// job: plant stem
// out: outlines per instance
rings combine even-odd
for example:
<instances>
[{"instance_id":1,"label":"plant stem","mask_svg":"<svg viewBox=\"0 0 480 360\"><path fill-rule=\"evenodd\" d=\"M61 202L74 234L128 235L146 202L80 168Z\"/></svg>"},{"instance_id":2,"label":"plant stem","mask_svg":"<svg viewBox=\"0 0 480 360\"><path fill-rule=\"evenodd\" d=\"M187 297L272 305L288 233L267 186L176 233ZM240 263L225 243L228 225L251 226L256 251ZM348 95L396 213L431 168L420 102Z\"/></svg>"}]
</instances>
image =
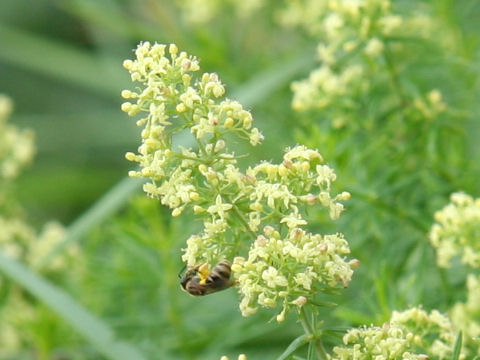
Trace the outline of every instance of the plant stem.
<instances>
[{"instance_id":1,"label":"plant stem","mask_svg":"<svg viewBox=\"0 0 480 360\"><path fill-rule=\"evenodd\" d=\"M323 360L327 360L328 358L327 354L322 343L321 339L312 326L308 319L308 316L306 312L304 307L300 308L299 318L303 328L306 334L312 337L312 341L315 347L316 354L318 359Z\"/></svg>"},{"instance_id":2,"label":"plant stem","mask_svg":"<svg viewBox=\"0 0 480 360\"><path fill-rule=\"evenodd\" d=\"M398 98L401 106L406 106L408 103L408 97L405 93L404 88L401 82L399 73L392 58L392 56L389 45L387 42L384 54L384 58L387 66L387 70L390 76L392 83L392 89Z\"/></svg>"}]
</instances>

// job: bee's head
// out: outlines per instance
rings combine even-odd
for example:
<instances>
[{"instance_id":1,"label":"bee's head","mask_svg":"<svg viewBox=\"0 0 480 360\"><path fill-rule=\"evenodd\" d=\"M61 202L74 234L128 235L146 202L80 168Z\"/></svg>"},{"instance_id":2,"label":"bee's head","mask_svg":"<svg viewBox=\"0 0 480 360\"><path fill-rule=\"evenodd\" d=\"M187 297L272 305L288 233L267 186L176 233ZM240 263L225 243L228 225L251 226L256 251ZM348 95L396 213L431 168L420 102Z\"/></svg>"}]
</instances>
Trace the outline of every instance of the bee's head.
<instances>
[{"instance_id":1,"label":"bee's head","mask_svg":"<svg viewBox=\"0 0 480 360\"><path fill-rule=\"evenodd\" d=\"M197 269L195 268L187 270L182 276L181 274L183 271L183 269L181 273L179 273L180 283L183 289L186 290L187 285L197 274Z\"/></svg>"}]
</instances>

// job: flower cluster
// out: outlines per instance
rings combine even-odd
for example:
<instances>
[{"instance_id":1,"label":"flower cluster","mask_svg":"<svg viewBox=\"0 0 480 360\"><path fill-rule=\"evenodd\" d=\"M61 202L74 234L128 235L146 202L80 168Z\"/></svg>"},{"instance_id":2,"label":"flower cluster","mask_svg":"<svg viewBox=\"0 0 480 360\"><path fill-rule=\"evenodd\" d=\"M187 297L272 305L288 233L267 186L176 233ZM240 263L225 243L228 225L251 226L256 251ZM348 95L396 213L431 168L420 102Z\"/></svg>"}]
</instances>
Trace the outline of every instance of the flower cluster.
<instances>
[{"instance_id":1,"label":"flower cluster","mask_svg":"<svg viewBox=\"0 0 480 360\"><path fill-rule=\"evenodd\" d=\"M78 261L80 258L79 253L80 253L78 245L75 243L70 244L59 256L55 256L52 261L51 261L44 265L43 261L58 244L64 240L66 233L64 226L57 222L52 221L45 224L42 230L37 237L36 241L32 242L29 246L27 256L27 261L33 268L38 270L59 271L66 269L69 265L69 261L74 258Z\"/></svg>"},{"instance_id":2,"label":"flower cluster","mask_svg":"<svg viewBox=\"0 0 480 360\"><path fill-rule=\"evenodd\" d=\"M228 151L228 142L232 134L248 139L253 147L264 138L257 128L252 127L253 117L238 102L219 99L226 91L216 74L193 75L199 68L198 61L184 52L179 53L176 45L169 45L170 57L166 57L166 45L143 43L136 50L137 60L125 60L124 65L130 72L133 80L141 83L142 87L135 92L125 90L122 94L124 98L137 100L122 104L122 109L132 116L142 112L146 115L136 123L144 128L138 154L127 153L126 158L140 164L140 170L130 172L130 176L151 178L144 188L149 196L156 198L172 209L172 215L177 216L187 209L191 209L203 222L203 231L188 238L183 259L190 268L203 263L213 266L223 259L236 259L232 269L234 275L238 280L242 301L241 309L244 316L253 313L257 305L273 307L281 300L283 309L277 320L282 320L291 304L301 306L318 291L341 284L347 287L352 274L351 266L343 257L349 253L348 245L341 234L321 236L308 233L303 229L307 224L305 208L318 204L326 209L331 219L337 219L345 208L340 202L351 197L347 191L333 196L331 186L337 175L324 161L319 152L300 145L287 149L280 164L262 162L243 171L239 169L234 153ZM199 149L173 146L176 134L189 131Z\"/></svg>"},{"instance_id":3,"label":"flower cluster","mask_svg":"<svg viewBox=\"0 0 480 360\"><path fill-rule=\"evenodd\" d=\"M28 164L32 160L34 153L33 132L29 130L18 130L16 127L6 124L13 107L11 100L4 95L0 95L0 181L14 178L18 175L21 168Z\"/></svg>"},{"instance_id":4,"label":"flower cluster","mask_svg":"<svg viewBox=\"0 0 480 360\"><path fill-rule=\"evenodd\" d=\"M240 360L247 360L247 356L244 354L240 354L237 359ZM222 356L220 360L228 360L230 359L226 356Z\"/></svg>"},{"instance_id":5,"label":"flower cluster","mask_svg":"<svg viewBox=\"0 0 480 360\"><path fill-rule=\"evenodd\" d=\"M230 0L226 1L216 0L177 0L177 6L182 10L184 18L190 23L195 24L205 24L220 14L225 6L232 6L235 14L238 18L246 18L254 12L264 6L266 1L264 0Z\"/></svg>"},{"instance_id":6,"label":"flower cluster","mask_svg":"<svg viewBox=\"0 0 480 360\"><path fill-rule=\"evenodd\" d=\"M332 219L337 219L345 207L338 201L349 199L350 194L345 192L335 196L331 196L330 187L336 176L332 169L325 165L321 165L322 159L318 152L302 146L297 146L291 149L287 149L282 163L277 165L265 162L248 169L244 175L236 168L229 166L224 174L219 173L215 175L224 189L230 189L229 202L224 201L228 196L216 195L215 204L208 206L196 206L195 210L196 214L206 214L208 218L204 219L204 231L199 235L192 235L187 241L187 246L183 259L190 265L203 261L214 262L223 256L232 257L238 253L239 242L242 238L242 234L232 234L228 225L236 220L243 224L243 229L249 242L256 238L256 234L266 226L271 225L286 232L303 226L307 224L300 209L305 206L319 204L327 208Z\"/></svg>"},{"instance_id":7,"label":"flower cluster","mask_svg":"<svg viewBox=\"0 0 480 360\"><path fill-rule=\"evenodd\" d=\"M393 312L390 322L380 327L375 326L358 328L349 330L343 338L344 346L340 346L333 349L334 355L331 359L338 360L356 360L367 359L390 360L398 359L419 360L427 360L433 357L440 360L451 358L456 337L449 319L434 309L430 314L419 308L414 308L401 312ZM460 358L465 358L462 354Z\"/></svg>"},{"instance_id":8,"label":"flower cluster","mask_svg":"<svg viewBox=\"0 0 480 360\"><path fill-rule=\"evenodd\" d=\"M18 175L21 168L30 162L34 154L34 141L33 132L29 130L20 131L14 127L5 124L13 108L10 98L0 94L0 230L0 248L3 253L12 258L25 260L33 266L39 268L39 262L53 247L59 241L64 237L64 229L60 224L52 222L45 225L44 231L40 235L22 219L17 214L22 211L16 207L15 200L8 196L3 196L3 193L9 194L8 183L1 180L10 180ZM50 270L54 269L65 268L66 263L64 257L58 257L53 263L48 265ZM68 251L74 251L73 247Z\"/></svg>"},{"instance_id":9,"label":"flower cluster","mask_svg":"<svg viewBox=\"0 0 480 360\"><path fill-rule=\"evenodd\" d=\"M263 235L259 235L249 251L248 258L236 257L232 268L238 280L239 291L242 295L240 309L243 315L247 316L255 313L258 309L257 304L264 307L275 308L281 302L282 311L276 318L278 322L284 321L287 310L292 306L301 307L309 301L313 295L327 288L333 288L341 284L346 287L351 279L356 261L346 262L344 256L350 252L348 245L342 234L324 235L317 235L311 234L297 227L292 227L283 239L272 227L266 227Z\"/></svg>"},{"instance_id":10,"label":"flower cluster","mask_svg":"<svg viewBox=\"0 0 480 360\"><path fill-rule=\"evenodd\" d=\"M25 332L30 325L35 321L35 310L22 293L17 289L12 289L8 303L0 309L0 317L2 320L0 324L0 335L1 353L4 358L14 357L22 348L26 339Z\"/></svg>"},{"instance_id":11,"label":"flower cluster","mask_svg":"<svg viewBox=\"0 0 480 360\"><path fill-rule=\"evenodd\" d=\"M415 334L415 343L430 355L438 359L450 359L452 355L457 335L449 318L436 310L433 310L429 313L419 307L400 312L393 311L391 318L391 323L404 327Z\"/></svg>"},{"instance_id":12,"label":"flower cluster","mask_svg":"<svg viewBox=\"0 0 480 360\"><path fill-rule=\"evenodd\" d=\"M361 1L340 1L318 2L309 1L293 2L287 8L282 18L284 23L292 25L300 25L321 41L317 48L317 55L322 64L319 68L313 71L307 79L293 83L292 88L294 92L293 107L298 110L305 110L311 108L324 109L333 104L337 107L348 108L354 106L354 99L368 90L371 84L368 80L369 65L374 66L383 61L382 57L386 47L384 37L404 26L402 17L392 15L389 2L382 0L365 0Z\"/></svg>"},{"instance_id":13,"label":"flower cluster","mask_svg":"<svg viewBox=\"0 0 480 360\"><path fill-rule=\"evenodd\" d=\"M42 263L46 255L65 237L65 230L63 226L56 222L50 222L45 225L42 231L38 233L21 219L11 216L0 215L0 250L6 255L12 258L26 261L30 265L37 270L52 271L64 270L68 265L68 260L74 258L78 258L78 247L74 244L68 247L62 256L58 256L51 262L47 264Z\"/></svg>"},{"instance_id":14,"label":"flower cluster","mask_svg":"<svg viewBox=\"0 0 480 360\"><path fill-rule=\"evenodd\" d=\"M193 206L203 204L206 198L215 197L220 184L219 173L231 173L236 176L236 160L234 154L228 152L223 137L232 134L249 139L251 145L256 145L264 138L258 130L252 127L252 115L237 102L228 99L220 101L217 99L225 94L225 89L216 74L205 73L199 78L193 75L199 70L198 60L184 52L179 53L175 45L169 45L170 58L166 56L166 45L144 43L139 45L136 51L137 59L124 61L124 67L130 71L132 80L140 82L143 88L136 93L125 89L122 93L123 98L136 100L135 104L128 102L122 103L122 110L133 116L139 113L147 114L136 123L144 128L142 132L142 144L138 150L138 154L126 153L127 160L138 162L141 167L141 171L131 171L130 176L151 178L152 182L145 185L144 189L150 196L161 199L161 203L172 208L174 217L180 215L187 205ZM172 135L183 131L189 129L198 145L197 151L180 146L176 150L172 143ZM201 191L197 185L204 182L208 184Z\"/></svg>"},{"instance_id":15,"label":"flower cluster","mask_svg":"<svg viewBox=\"0 0 480 360\"><path fill-rule=\"evenodd\" d=\"M78 255L76 245L70 246L65 253L45 265L42 261L55 245L64 238L65 230L61 225L55 222L46 223L40 234L20 216L22 210L10 192L11 180L18 175L20 170L32 159L34 152L33 133L29 131L19 131L15 127L5 124L12 109L12 103L9 98L0 95L0 251L7 257L25 262L36 270L43 271L62 271L71 266L72 255ZM20 288L15 286L7 278L0 274L0 292L2 300L2 305L0 309L0 347L1 357L9 357L14 355L24 348L29 336L24 336L31 328L36 326L35 322L44 320L38 313L33 301Z\"/></svg>"},{"instance_id":16,"label":"flower cluster","mask_svg":"<svg viewBox=\"0 0 480 360\"><path fill-rule=\"evenodd\" d=\"M357 113L365 113L369 110L361 107L364 99L373 97L365 94L380 94L383 98L378 105L384 113L401 103L405 111L414 111L428 119L445 110L445 106L441 101L441 95L437 89L427 95L405 94L402 90L398 80L398 71L392 64L392 54L402 49L403 44L398 38L427 37L433 30L434 26L426 15L418 15L402 16L395 13L389 0L322 1L306 0L302 1L290 1L280 18L285 25L300 25L319 41L317 56L321 63L319 67L311 72L308 78L292 83L293 96L292 107L299 111L314 109L323 111L334 127L339 128L354 120ZM385 93L385 88L393 86L395 90ZM412 107L405 107L407 103Z\"/></svg>"},{"instance_id":17,"label":"flower cluster","mask_svg":"<svg viewBox=\"0 0 480 360\"><path fill-rule=\"evenodd\" d=\"M436 223L432 226L429 236L431 243L437 251L437 262L439 266L446 268L451 265L452 257L460 256L461 262L475 268L480 267L480 199L474 199L470 196L464 193L459 192L452 194L450 198L451 202L441 210L436 212L434 216Z\"/></svg>"},{"instance_id":18,"label":"flower cluster","mask_svg":"<svg viewBox=\"0 0 480 360\"><path fill-rule=\"evenodd\" d=\"M413 99L412 105L410 109L409 108L410 113L408 115L414 120L419 120L417 121L434 119L447 110L447 106L443 100L441 92L437 88L428 93L424 96L418 96Z\"/></svg>"},{"instance_id":19,"label":"flower cluster","mask_svg":"<svg viewBox=\"0 0 480 360\"><path fill-rule=\"evenodd\" d=\"M17 259L23 258L25 256L28 244L32 244L35 240L36 236L35 231L23 221L14 217L8 217L4 215L0 215L0 237L0 247L1 251L10 257Z\"/></svg>"},{"instance_id":20,"label":"flower cluster","mask_svg":"<svg viewBox=\"0 0 480 360\"><path fill-rule=\"evenodd\" d=\"M471 346L476 355L480 355L480 348L479 344L480 334L480 277L470 274L467 278L467 299L465 303L456 303L450 311L450 316L455 327L463 332L464 338L464 342L467 346Z\"/></svg>"}]
</instances>

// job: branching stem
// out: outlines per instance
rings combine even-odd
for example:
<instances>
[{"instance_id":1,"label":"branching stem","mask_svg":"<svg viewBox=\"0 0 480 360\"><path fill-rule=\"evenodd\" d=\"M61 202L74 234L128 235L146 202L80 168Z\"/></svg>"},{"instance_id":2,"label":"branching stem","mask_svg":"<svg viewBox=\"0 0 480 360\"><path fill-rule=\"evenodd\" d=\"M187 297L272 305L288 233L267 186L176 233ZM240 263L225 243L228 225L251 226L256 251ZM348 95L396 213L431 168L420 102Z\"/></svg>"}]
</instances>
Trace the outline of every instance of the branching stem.
<instances>
[{"instance_id":1,"label":"branching stem","mask_svg":"<svg viewBox=\"0 0 480 360\"><path fill-rule=\"evenodd\" d=\"M301 307L299 313L299 319L306 334L312 337L312 342L314 342L315 350L317 355L317 359L323 360L327 360L328 357L322 342L320 336L312 325L308 319L308 315L304 307Z\"/></svg>"}]
</instances>

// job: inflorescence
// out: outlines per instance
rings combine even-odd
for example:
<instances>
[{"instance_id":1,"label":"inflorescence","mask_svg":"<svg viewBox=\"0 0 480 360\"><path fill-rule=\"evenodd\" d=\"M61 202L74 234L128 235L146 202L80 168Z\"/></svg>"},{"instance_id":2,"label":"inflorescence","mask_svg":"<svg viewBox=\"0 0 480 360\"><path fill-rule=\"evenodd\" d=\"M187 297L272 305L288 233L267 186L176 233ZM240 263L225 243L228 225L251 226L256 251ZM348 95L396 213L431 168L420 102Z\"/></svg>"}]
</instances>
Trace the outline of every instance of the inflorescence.
<instances>
[{"instance_id":1,"label":"inflorescence","mask_svg":"<svg viewBox=\"0 0 480 360\"><path fill-rule=\"evenodd\" d=\"M169 46L144 42L137 47L135 60L126 60L123 65L130 72L132 80L141 84L136 91L123 90L122 95L127 100L121 108L131 116L143 115L136 123L142 127L142 141L137 154L128 152L126 158L139 164L140 170L129 172L132 177L147 177L151 181L144 185L145 193L171 208L173 217L189 210L203 220L203 230L188 239L183 259L190 267L206 262L211 266L224 259L235 260L232 268L242 298L240 307L243 315L247 316L255 312L259 306L274 307L281 303L281 311L276 320L282 321L291 305L301 307L317 292L330 287L347 286L358 261L347 261L345 257L350 251L347 243L342 234L320 235L307 232L306 206L320 205L326 209L331 219L337 219L345 207L339 202L348 199L350 194L345 192L332 196L331 187L337 176L325 162L319 152L300 145L287 149L280 164L262 162L243 171L237 165L238 157L228 148L232 137L248 140L251 146L257 146L264 137L254 126L252 116L239 102L222 98L226 90L216 73L197 74L200 68L196 58L178 50L174 44ZM189 134L196 147L179 144L177 139Z\"/></svg>"}]
</instances>

